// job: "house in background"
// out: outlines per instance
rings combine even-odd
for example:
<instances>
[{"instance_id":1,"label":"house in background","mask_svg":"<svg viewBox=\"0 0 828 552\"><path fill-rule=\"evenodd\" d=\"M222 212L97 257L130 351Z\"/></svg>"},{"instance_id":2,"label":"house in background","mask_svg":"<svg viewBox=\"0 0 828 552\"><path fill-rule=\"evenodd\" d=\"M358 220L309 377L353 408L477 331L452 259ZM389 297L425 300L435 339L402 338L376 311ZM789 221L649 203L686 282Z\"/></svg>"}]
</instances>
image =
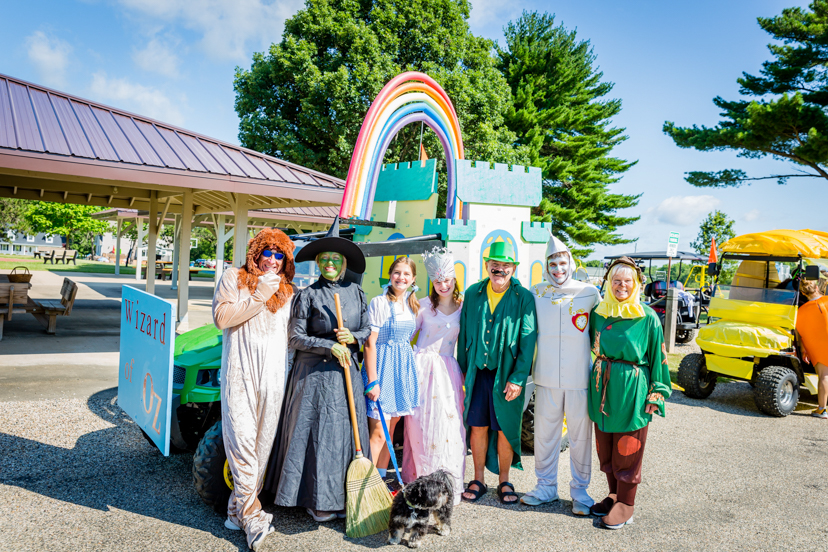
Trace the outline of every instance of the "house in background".
<instances>
[{"instance_id":1,"label":"house in background","mask_svg":"<svg viewBox=\"0 0 828 552\"><path fill-rule=\"evenodd\" d=\"M32 255L37 247L63 247L64 239L62 236L54 235L50 236L42 233L32 234L25 234L12 231L0 231L0 255Z\"/></svg>"}]
</instances>

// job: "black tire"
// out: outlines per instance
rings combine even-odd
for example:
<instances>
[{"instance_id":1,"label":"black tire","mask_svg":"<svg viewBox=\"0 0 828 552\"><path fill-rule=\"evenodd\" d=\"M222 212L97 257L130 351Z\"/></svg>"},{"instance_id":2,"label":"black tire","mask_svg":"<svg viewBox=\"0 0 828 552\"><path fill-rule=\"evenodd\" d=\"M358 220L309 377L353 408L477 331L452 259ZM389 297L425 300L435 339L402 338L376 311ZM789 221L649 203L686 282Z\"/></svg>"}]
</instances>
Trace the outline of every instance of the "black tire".
<instances>
[{"instance_id":1,"label":"black tire","mask_svg":"<svg viewBox=\"0 0 828 552\"><path fill-rule=\"evenodd\" d=\"M210 506L219 514L226 514L231 489L225 481L224 471L227 458L223 442L221 421L218 421L206 432L199 443L193 458L193 474L196 491L205 503Z\"/></svg>"},{"instance_id":2,"label":"black tire","mask_svg":"<svg viewBox=\"0 0 828 552\"><path fill-rule=\"evenodd\" d=\"M534 436L535 418L534 413L535 399L534 394L523 414L521 433L521 442L522 450L530 453L534 453ZM560 452L564 452L569 446L569 437L565 419L564 419L564 425L560 448Z\"/></svg>"},{"instance_id":3,"label":"black tire","mask_svg":"<svg viewBox=\"0 0 828 552\"><path fill-rule=\"evenodd\" d=\"M696 330L692 329L684 330L678 329L676 330L675 341L677 343L684 344L693 341L696 335Z\"/></svg>"},{"instance_id":4,"label":"black tire","mask_svg":"<svg viewBox=\"0 0 828 552\"><path fill-rule=\"evenodd\" d=\"M684 393L687 397L697 399L707 399L715 388L717 377L715 373L708 372L706 368L706 363L704 355L700 353L692 353L685 356L680 363L678 370L678 385L684 389Z\"/></svg>"},{"instance_id":5,"label":"black tire","mask_svg":"<svg viewBox=\"0 0 828 552\"><path fill-rule=\"evenodd\" d=\"M146 441L150 444L153 449L159 450L155 443L154 443L150 437L144 430L139 428L142 434ZM188 451L176 447L171 441L170 446L170 454L177 454L182 453Z\"/></svg>"},{"instance_id":6,"label":"black tire","mask_svg":"<svg viewBox=\"0 0 828 552\"><path fill-rule=\"evenodd\" d=\"M759 410L768 415L776 417L784 417L790 414L795 408L799 398L799 382L796 373L789 368L780 366L768 366L763 368L756 378L756 385L754 391L754 400Z\"/></svg>"}]
</instances>

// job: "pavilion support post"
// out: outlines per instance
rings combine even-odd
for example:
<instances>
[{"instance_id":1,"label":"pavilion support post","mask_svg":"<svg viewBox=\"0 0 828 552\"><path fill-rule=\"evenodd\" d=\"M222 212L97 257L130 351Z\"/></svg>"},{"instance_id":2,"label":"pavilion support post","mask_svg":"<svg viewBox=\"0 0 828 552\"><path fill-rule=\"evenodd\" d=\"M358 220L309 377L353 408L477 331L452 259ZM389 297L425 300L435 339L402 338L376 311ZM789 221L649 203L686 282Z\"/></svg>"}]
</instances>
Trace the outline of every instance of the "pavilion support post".
<instances>
[{"instance_id":1,"label":"pavilion support post","mask_svg":"<svg viewBox=\"0 0 828 552\"><path fill-rule=\"evenodd\" d=\"M136 217L137 231L137 238L135 244L135 258L136 274L135 278L138 282L141 280L142 248L145 235L144 234L144 225L142 217Z\"/></svg>"},{"instance_id":2,"label":"pavilion support post","mask_svg":"<svg viewBox=\"0 0 828 552\"><path fill-rule=\"evenodd\" d=\"M180 229L179 243L178 282L178 302L177 309L178 327L185 332L188 328L187 325L188 319L189 279L190 245L193 214L193 194L192 190L186 190L183 195Z\"/></svg>"},{"instance_id":3,"label":"pavilion support post","mask_svg":"<svg viewBox=\"0 0 828 552\"><path fill-rule=\"evenodd\" d=\"M120 266L121 244L121 237L123 221L120 217L117 220L116 238L115 265L115 274L118 275L120 274Z\"/></svg>"},{"instance_id":4,"label":"pavilion support post","mask_svg":"<svg viewBox=\"0 0 828 552\"><path fill-rule=\"evenodd\" d=\"M248 238L248 196L245 194L237 194L234 213L235 222L234 229L234 239L233 262L233 267L240 267L245 263Z\"/></svg>"},{"instance_id":5,"label":"pavilion support post","mask_svg":"<svg viewBox=\"0 0 828 552\"><path fill-rule=\"evenodd\" d=\"M156 265L156 247L159 230L157 191L152 190L150 197L149 222L148 250L147 253L146 293L154 294L156 277L155 273Z\"/></svg>"},{"instance_id":6,"label":"pavilion support post","mask_svg":"<svg viewBox=\"0 0 828 552\"><path fill-rule=\"evenodd\" d=\"M224 263L225 244L226 240L225 231L225 215L220 214L215 217L217 243L216 248L215 284L216 287L221 279L223 273Z\"/></svg>"},{"instance_id":7,"label":"pavilion support post","mask_svg":"<svg viewBox=\"0 0 828 552\"><path fill-rule=\"evenodd\" d=\"M179 240L181 225L181 218L178 214L174 215L173 250L173 260L171 275L171 290L177 290L178 288L177 281L178 283L178 268L180 253Z\"/></svg>"}]
</instances>

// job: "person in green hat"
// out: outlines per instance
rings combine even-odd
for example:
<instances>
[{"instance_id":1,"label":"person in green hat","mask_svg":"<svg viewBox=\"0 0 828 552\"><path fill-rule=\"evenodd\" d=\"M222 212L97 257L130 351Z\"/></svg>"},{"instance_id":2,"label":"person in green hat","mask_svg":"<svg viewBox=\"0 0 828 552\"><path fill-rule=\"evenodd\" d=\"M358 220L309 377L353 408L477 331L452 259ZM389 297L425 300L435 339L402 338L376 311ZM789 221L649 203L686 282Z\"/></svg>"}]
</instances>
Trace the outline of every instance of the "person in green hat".
<instances>
[{"instance_id":1,"label":"person in green hat","mask_svg":"<svg viewBox=\"0 0 828 552\"><path fill-rule=\"evenodd\" d=\"M532 366L537 336L536 312L534 299L530 291L524 288L514 276L518 264L512 245L506 242L491 243L488 256L484 257L488 277L468 288L461 315L457 349L457 360L465 378L466 395L464 413L474 464L474 479L468 484L463 496L464 501L474 502L483 496L488 490L484 482L484 467L499 475L498 497L503 504L517 504L518 498L513 485L508 479L511 466L521 469L521 428L525 386Z\"/></svg>"}]
</instances>

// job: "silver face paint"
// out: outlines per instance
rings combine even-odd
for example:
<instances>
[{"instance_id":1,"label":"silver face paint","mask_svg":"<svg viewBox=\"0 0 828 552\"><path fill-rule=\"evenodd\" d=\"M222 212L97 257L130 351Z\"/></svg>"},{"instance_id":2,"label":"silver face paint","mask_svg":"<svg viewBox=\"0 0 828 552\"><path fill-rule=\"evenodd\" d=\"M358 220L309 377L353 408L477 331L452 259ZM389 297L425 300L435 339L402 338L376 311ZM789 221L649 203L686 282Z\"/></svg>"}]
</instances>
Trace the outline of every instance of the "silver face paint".
<instances>
[{"instance_id":1,"label":"silver face paint","mask_svg":"<svg viewBox=\"0 0 828 552\"><path fill-rule=\"evenodd\" d=\"M557 257L548 258L547 267L549 273L552 278L558 285L562 285L568 278L569 262L565 256L561 256Z\"/></svg>"}]
</instances>

